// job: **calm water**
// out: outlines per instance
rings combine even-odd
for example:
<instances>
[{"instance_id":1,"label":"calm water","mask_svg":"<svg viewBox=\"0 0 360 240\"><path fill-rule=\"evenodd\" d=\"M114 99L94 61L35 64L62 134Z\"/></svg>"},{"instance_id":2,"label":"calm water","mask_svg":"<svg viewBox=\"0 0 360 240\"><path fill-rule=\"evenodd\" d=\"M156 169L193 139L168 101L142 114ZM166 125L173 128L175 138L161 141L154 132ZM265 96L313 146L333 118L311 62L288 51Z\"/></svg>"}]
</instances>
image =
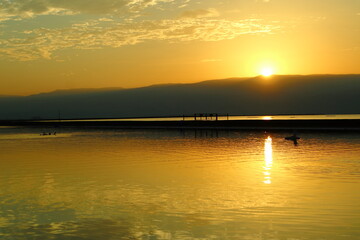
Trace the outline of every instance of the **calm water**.
<instances>
[{"instance_id":1,"label":"calm water","mask_svg":"<svg viewBox=\"0 0 360 240\"><path fill-rule=\"evenodd\" d=\"M286 133L206 131L182 131L60 130L56 136L39 136L39 133L50 129L0 128L0 239L92 239L97 240L120 239L208 239L281 240L316 239L330 240L335 239L360 239L360 133L303 133L297 146L283 139Z\"/></svg>"}]
</instances>

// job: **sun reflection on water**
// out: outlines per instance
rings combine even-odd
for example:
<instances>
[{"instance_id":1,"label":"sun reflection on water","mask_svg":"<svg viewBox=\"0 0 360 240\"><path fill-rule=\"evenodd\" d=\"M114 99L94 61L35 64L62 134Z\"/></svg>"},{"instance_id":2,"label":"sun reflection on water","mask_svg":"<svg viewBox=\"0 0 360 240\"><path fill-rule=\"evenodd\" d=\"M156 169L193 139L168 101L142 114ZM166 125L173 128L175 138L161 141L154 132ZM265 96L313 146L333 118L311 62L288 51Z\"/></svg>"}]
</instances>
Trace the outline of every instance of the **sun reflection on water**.
<instances>
[{"instance_id":1,"label":"sun reflection on water","mask_svg":"<svg viewBox=\"0 0 360 240\"><path fill-rule=\"evenodd\" d=\"M265 162L263 168L264 170L263 175L264 173L264 181L262 181L266 184L271 184L271 170L273 161L272 148L272 139L269 135L267 139L265 139L264 152L264 160Z\"/></svg>"}]
</instances>

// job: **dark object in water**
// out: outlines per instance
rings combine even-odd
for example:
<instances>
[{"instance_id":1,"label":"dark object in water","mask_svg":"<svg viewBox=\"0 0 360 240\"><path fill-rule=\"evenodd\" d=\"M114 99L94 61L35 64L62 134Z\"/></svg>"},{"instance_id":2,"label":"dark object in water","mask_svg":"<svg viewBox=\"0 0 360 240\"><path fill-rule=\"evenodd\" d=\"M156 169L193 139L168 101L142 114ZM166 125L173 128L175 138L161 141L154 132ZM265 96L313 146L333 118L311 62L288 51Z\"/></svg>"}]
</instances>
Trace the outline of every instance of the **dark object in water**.
<instances>
[{"instance_id":1,"label":"dark object in water","mask_svg":"<svg viewBox=\"0 0 360 240\"><path fill-rule=\"evenodd\" d=\"M297 134L294 134L294 135L286 137L285 136L285 140L288 140L295 141L300 139L301 138L295 135Z\"/></svg>"},{"instance_id":2,"label":"dark object in water","mask_svg":"<svg viewBox=\"0 0 360 240\"><path fill-rule=\"evenodd\" d=\"M56 132L52 133L50 132L48 133L44 132L39 134L41 135L39 136L45 136L56 135Z\"/></svg>"},{"instance_id":3,"label":"dark object in water","mask_svg":"<svg viewBox=\"0 0 360 240\"><path fill-rule=\"evenodd\" d=\"M300 137L299 137L295 134L291 136L285 137L285 141L286 140L294 141L293 142L295 146L299 143L296 141L300 139Z\"/></svg>"}]
</instances>

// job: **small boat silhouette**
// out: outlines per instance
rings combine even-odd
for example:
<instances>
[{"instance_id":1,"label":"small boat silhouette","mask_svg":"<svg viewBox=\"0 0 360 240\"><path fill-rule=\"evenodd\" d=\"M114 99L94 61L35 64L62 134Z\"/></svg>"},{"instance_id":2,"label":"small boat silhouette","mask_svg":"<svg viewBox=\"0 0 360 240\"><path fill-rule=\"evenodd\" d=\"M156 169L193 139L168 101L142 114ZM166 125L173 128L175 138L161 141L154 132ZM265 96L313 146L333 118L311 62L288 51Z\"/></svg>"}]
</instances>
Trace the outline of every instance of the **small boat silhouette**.
<instances>
[{"instance_id":1,"label":"small boat silhouette","mask_svg":"<svg viewBox=\"0 0 360 240\"><path fill-rule=\"evenodd\" d=\"M285 140L288 140L295 141L300 139L301 138L295 135L297 134L294 134L294 135L286 137L285 136Z\"/></svg>"},{"instance_id":2,"label":"small boat silhouette","mask_svg":"<svg viewBox=\"0 0 360 240\"><path fill-rule=\"evenodd\" d=\"M299 143L296 141L300 139L300 137L299 137L295 134L291 136L285 137L285 141L286 140L294 141L293 142L295 146Z\"/></svg>"}]
</instances>

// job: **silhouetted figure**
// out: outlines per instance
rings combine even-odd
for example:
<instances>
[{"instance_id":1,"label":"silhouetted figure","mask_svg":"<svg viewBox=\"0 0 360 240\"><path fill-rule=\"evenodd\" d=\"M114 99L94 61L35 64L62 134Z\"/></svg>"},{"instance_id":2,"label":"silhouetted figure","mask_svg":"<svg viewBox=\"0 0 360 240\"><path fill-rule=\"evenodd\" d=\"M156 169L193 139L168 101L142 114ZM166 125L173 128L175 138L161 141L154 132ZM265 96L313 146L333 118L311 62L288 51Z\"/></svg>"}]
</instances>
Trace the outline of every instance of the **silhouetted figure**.
<instances>
[{"instance_id":1,"label":"silhouetted figure","mask_svg":"<svg viewBox=\"0 0 360 240\"><path fill-rule=\"evenodd\" d=\"M285 137L285 140L289 140L293 141L294 145L297 145L298 144L297 140L298 140L301 138L297 136L295 132L292 136Z\"/></svg>"}]
</instances>

